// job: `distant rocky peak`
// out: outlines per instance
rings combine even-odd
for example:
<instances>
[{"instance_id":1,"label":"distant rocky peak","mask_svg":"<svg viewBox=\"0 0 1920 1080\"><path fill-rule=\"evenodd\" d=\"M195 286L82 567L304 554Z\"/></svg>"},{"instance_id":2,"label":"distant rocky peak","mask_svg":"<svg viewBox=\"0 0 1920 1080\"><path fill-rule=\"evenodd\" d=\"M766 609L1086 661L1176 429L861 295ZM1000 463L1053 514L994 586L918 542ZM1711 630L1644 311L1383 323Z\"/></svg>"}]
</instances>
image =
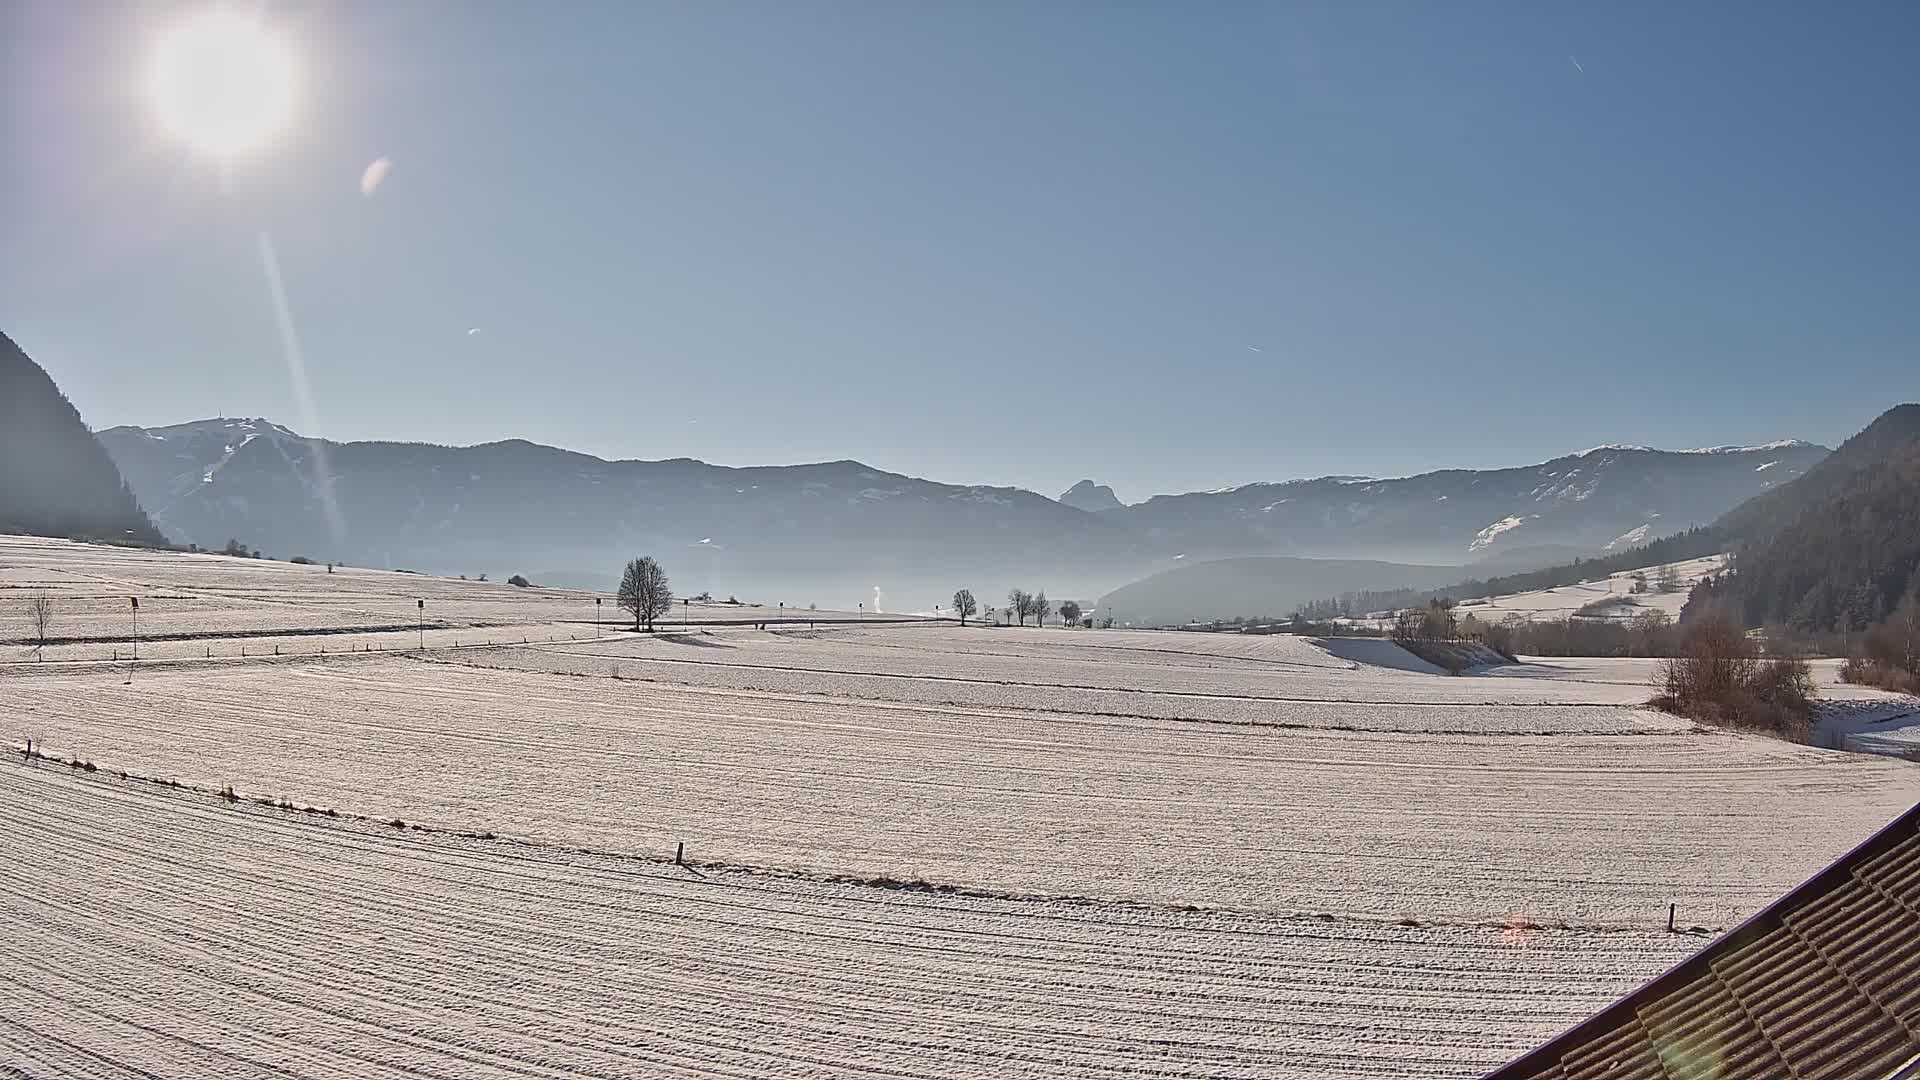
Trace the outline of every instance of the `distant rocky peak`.
<instances>
[{"instance_id":1,"label":"distant rocky peak","mask_svg":"<svg viewBox=\"0 0 1920 1080\"><path fill-rule=\"evenodd\" d=\"M1092 479L1083 479L1064 492L1057 501L1069 507L1092 513L1121 508L1123 505L1110 486L1096 484Z\"/></svg>"}]
</instances>

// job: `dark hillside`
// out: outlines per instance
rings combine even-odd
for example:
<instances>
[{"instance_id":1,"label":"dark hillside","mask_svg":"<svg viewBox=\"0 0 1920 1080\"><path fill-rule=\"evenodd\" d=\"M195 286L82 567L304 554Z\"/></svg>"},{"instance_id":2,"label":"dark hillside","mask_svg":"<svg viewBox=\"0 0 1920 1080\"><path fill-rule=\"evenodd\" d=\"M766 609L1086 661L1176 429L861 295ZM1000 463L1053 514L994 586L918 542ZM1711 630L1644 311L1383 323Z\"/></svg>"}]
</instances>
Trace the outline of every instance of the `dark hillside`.
<instances>
[{"instance_id":1,"label":"dark hillside","mask_svg":"<svg viewBox=\"0 0 1920 1080\"><path fill-rule=\"evenodd\" d=\"M163 538L141 510L114 463L46 372L5 335L0 333L0 532L160 544Z\"/></svg>"}]
</instances>

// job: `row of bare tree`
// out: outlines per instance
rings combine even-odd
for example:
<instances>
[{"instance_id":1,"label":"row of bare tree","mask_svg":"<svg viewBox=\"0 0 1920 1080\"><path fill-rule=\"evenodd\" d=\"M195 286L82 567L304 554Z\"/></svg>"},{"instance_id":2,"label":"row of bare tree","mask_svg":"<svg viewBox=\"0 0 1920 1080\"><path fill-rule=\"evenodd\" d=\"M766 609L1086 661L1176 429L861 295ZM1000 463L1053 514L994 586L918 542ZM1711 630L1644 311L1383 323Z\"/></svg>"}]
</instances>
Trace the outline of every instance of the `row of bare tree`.
<instances>
[{"instance_id":1,"label":"row of bare tree","mask_svg":"<svg viewBox=\"0 0 1920 1080\"><path fill-rule=\"evenodd\" d=\"M1009 591L1007 613L1024 626L1028 618L1034 619L1036 625L1043 625L1046 619L1056 609L1043 590L1036 594L1017 588ZM953 610L963 625L981 610L971 589L961 588L952 597ZM1066 601L1059 604L1058 613L1064 626L1079 625L1083 612L1078 602ZM993 612L989 608L987 614L990 618Z\"/></svg>"}]
</instances>

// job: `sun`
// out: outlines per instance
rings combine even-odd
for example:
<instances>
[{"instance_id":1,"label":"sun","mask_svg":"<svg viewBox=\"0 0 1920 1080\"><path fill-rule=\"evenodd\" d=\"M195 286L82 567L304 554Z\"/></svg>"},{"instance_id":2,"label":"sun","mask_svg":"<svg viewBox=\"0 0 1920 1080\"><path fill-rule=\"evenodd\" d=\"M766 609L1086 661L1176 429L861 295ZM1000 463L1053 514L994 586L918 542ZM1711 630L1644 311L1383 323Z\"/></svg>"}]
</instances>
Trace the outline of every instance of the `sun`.
<instances>
[{"instance_id":1,"label":"sun","mask_svg":"<svg viewBox=\"0 0 1920 1080\"><path fill-rule=\"evenodd\" d=\"M293 60L284 42L252 18L231 10L209 10L172 29L157 44L152 59L150 91L162 124L172 133L204 152L227 158L255 146L284 127L292 110L296 80Z\"/></svg>"}]
</instances>

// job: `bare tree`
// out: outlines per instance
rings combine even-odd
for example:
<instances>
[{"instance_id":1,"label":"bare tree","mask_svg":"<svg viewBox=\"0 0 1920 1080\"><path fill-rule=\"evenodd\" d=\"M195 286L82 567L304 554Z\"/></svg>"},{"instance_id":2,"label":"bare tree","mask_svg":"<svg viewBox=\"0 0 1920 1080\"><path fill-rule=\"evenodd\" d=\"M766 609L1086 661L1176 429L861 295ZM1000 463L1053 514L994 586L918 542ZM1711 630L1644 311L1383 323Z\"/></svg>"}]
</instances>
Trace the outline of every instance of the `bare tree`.
<instances>
[{"instance_id":1,"label":"bare tree","mask_svg":"<svg viewBox=\"0 0 1920 1080\"><path fill-rule=\"evenodd\" d=\"M966 626L966 620L978 611L978 605L974 596L969 589L964 588L956 591L952 599L953 608L960 620L962 626Z\"/></svg>"},{"instance_id":2,"label":"bare tree","mask_svg":"<svg viewBox=\"0 0 1920 1080\"><path fill-rule=\"evenodd\" d=\"M1677 568L1671 564L1665 564L1657 569L1654 581L1655 588L1659 593L1667 594L1679 591L1683 587Z\"/></svg>"},{"instance_id":3,"label":"bare tree","mask_svg":"<svg viewBox=\"0 0 1920 1080\"><path fill-rule=\"evenodd\" d=\"M51 599L43 590L28 601L28 622L35 645L34 652L37 657L43 656L45 648L49 642L51 629L54 623L54 607Z\"/></svg>"},{"instance_id":4,"label":"bare tree","mask_svg":"<svg viewBox=\"0 0 1920 1080\"><path fill-rule=\"evenodd\" d=\"M1455 604L1450 598L1434 598L1423 607L1404 609L1396 613L1391 636L1397 641L1440 641L1453 640L1458 634L1458 625L1454 612Z\"/></svg>"},{"instance_id":5,"label":"bare tree","mask_svg":"<svg viewBox=\"0 0 1920 1080\"><path fill-rule=\"evenodd\" d=\"M1074 626L1079 624L1082 614L1082 609L1076 601L1065 601L1060 604L1059 613L1064 624Z\"/></svg>"},{"instance_id":6,"label":"bare tree","mask_svg":"<svg viewBox=\"0 0 1920 1080\"><path fill-rule=\"evenodd\" d=\"M1008 597L1009 611L1016 616L1020 625L1024 626L1025 619L1032 611L1032 596L1020 588L1009 590Z\"/></svg>"},{"instance_id":7,"label":"bare tree","mask_svg":"<svg viewBox=\"0 0 1920 1080\"><path fill-rule=\"evenodd\" d=\"M1052 604L1048 601L1044 589L1032 597L1031 605L1036 621L1036 625L1044 625L1046 618L1052 611Z\"/></svg>"},{"instance_id":8,"label":"bare tree","mask_svg":"<svg viewBox=\"0 0 1920 1080\"><path fill-rule=\"evenodd\" d=\"M618 606L634 614L636 630L652 631L654 619L669 612L673 597L666 574L656 560L649 556L643 556L630 561L625 567L617 598Z\"/></svg>"},{"instance_id":9,"label":"bare tree","mask_svg":"<svg viewBox=\"0 0 1920 1080\"><path fill-rule=\"evenodd\" d=\"M1658 609L1652 609L1636 614L1628 625L1628 655L1653 656L1669 651L1662 640L1669 634L1673 619L1665 612Z\"/></svg>"}]
</instances>

